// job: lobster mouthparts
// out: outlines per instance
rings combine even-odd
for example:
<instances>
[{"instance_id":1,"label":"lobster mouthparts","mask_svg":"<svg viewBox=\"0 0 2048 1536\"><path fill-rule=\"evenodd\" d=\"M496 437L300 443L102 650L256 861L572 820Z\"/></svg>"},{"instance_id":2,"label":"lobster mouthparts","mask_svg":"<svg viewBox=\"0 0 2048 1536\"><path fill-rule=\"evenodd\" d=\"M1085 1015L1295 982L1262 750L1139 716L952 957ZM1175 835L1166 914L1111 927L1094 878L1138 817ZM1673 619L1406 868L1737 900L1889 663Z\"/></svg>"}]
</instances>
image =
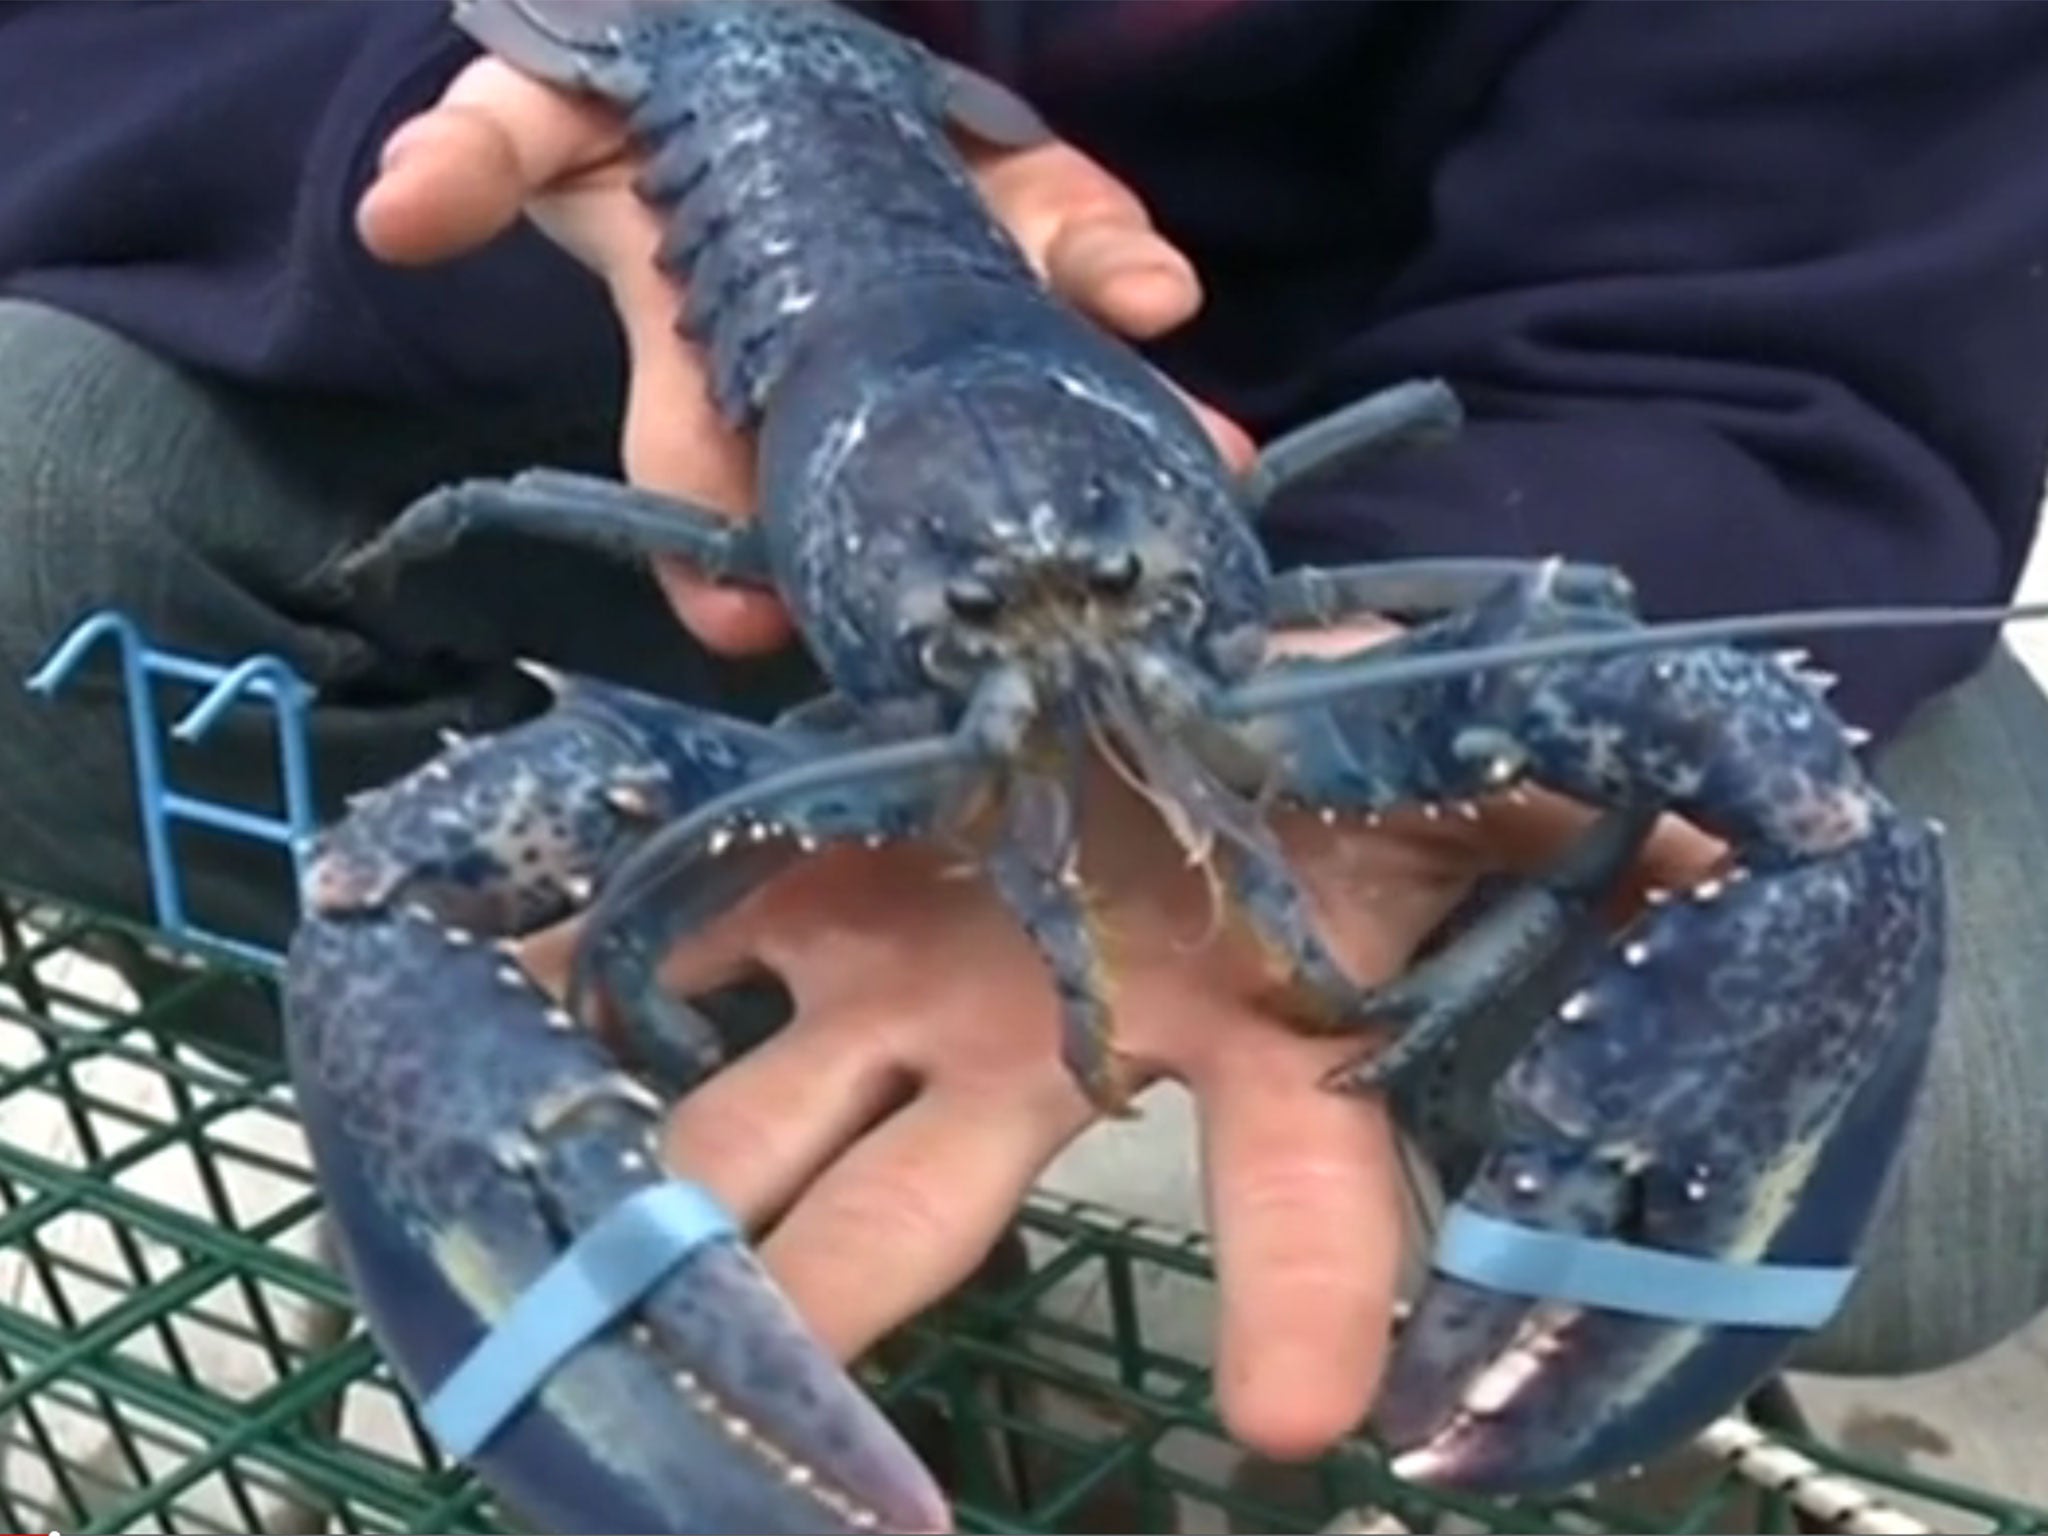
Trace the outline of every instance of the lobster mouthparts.
<instances>
[{"instance_id":1,"label":"lobster mouthparts","mask_svg":"<svg viewBox=\"0 0 2048 1536\"><path fill-rule=\"evenodd\" d=\"M648 1196L678 1194L712 1207L658 1169L659 1106L616 1071L594 1040L569 1022L505 953L415 909L303 924L288 965L291 1038L306 1127L345 1261L372 1332L434 1429L524 1519L549 1532L950 1532L945 1498L897 1431L808 1332L743 1243L713 1213L635 1303L580 1341L562 1337L566 1319L619 1271L595 1264L508 1342L492 1332L582 1235ZM537 1377L523 1397L470 1359L487 1341L509 1373ZM637 1240L629 1231L606 1241L614 1261ZM552 1346L560 1364L533 1371Z\"/></svg>"}]
</instances>

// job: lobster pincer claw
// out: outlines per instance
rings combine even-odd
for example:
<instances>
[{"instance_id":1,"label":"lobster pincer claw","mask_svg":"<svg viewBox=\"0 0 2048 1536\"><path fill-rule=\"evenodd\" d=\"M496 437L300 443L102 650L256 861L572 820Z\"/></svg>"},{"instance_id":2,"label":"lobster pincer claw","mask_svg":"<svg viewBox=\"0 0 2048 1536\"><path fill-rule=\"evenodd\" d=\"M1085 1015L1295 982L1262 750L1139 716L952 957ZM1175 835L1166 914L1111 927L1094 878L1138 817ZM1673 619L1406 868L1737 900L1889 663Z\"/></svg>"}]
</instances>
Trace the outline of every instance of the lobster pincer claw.
<instances>
[{"instance_id":1,"label":"lobster pincer claw","mask_svg":"<svg viewBox=\"0 0 2048 1536\"><path fill-rule=\"evenodd\" d=\"M586 678L550 676L555 707L496 736L456 744L410 775L359 798L308 854L302 918L285 965L285 1029L295 1092L331 1224L369 1327L441 1442L523 1517L549 1532L949 1530L944 1498L888 1422L803 1328L713 1200L664 1174L658 1148L662 1104L526 972L510 939L582 911L596 883L680 811L815 751L802 730L775 732ZM626 1058L679 1092L720 1064L717 1031L685 1002L622 989L607 972L607 997L624 1005ZM705 868L700 884L732 900L775 869L752 844Z\"/></svg>"},{"instance_id":2,"label":"lobster pincer claw","mask_svg":"<svg viewBox=\"0 0 2048 1536\"><path fill-rule=\"evenodd\" d=\"M297 932L286 972L292 1063L304 1122L354 1292L385 1353L445 1447L471 1465L520 1518L550 1532L943 1532L951 1529L943 1495L892 1425L809 1334L713 1202L661 1170L658 1107L492 943L456 938L425 909L308 919Z\"/></svg>"},{"instance_id":3,"label":"lobster pincer claw","mask_svg":"<svg viewBox=\"0 0 2048 1536\"><path fill-rule=\"evenodd\" d=\"M440 753L391 783L352 797L346 816L317 834L306 867L305 905L314 913L367 912L419 900L468 930L494 935L521 934L568 917L586 903L598 878L674 811L757 775L801 760L816 747L801 731L778 732L612 683L528 663L523 666L551 695L548 709L494 734L451 740Z\"/></svg>"},{"instance_id":4,"label":"lobster pincer claw","mask_svg":"<svg viewBox=\"0 0 2048 1536\"><path fill-rule=\"evenodd\" d=\"M591 678L530 666L554 694L552 708L498 734L459 741L403 778L352 800L350 814L318 835L306 863L304 903L314 913L373 912L415 902L433 910L460 935L522 935L569 918L585 906L600 879L678 810L758 774L807 759L816 742L800 728L775 731ZM631 1065L666 1091L678 1094L722 1062L726 1049L708 1016L659 987L659 953L645 947L612 952L603 988ZM759 857L723 871L721 890L734 899L776 871Z\"/></svg>"},{"instance_id":5,"label":"lobster pincer claw","mask_svg":"<svg viewBox=\"0 0 2048 1536\"><path fill-rule=\"evenodd\" d=\"M1433 1274L1394 1353L1373 1418L1398 1475L1423 1484L1513 1495L1556 1490L1625 1471L1694 1436L1781 1367L1800 1338L1825 1325L1844 1301L1916 1102L1939 1009L1945 912L1941 863L1932 831L1871 800L1874 825L1831 858L1800 867L1727 873L1647 909L1588 985L1565 1000L1495 1091L1496 1138L1440 1230Z\"/></svg>"}]
</instances>

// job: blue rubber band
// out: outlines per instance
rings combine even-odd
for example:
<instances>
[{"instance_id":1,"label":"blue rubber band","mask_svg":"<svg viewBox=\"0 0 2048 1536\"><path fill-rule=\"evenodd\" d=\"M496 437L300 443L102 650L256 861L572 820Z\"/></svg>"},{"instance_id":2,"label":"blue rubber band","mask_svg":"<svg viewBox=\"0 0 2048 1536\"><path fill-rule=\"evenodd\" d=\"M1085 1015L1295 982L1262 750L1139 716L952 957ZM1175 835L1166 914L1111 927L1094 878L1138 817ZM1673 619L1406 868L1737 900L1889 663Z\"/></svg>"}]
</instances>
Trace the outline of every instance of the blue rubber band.
<instances>
[{"instance_id":1,"label":"blue rubber band","mask_svg":"<svg viewBox=\"0 0 2048 1536\"><path fill-rule=\"evenodd\" d=\"M1455 1205L1446 1214L1433 1263L1437 1272L1497 1292L1605 1309L1684 1324L1812 1330L1827 1322L1842 1305L1855 1274L1854 1268L1731 1263L1575 1235L1539 1231Z\"/></svg>"},{"instance_id":2,"label":"blue rubber band","mask_svg":"<svg viewBox=\"0 0 2048 1536\"><path fill-rule=\"evenodd\" d=\"M701 1188L678 1180L644 1188L618 1205L563 1252L422 1406L423 1421L452 1457L472 1457L566 1357L635 1304L689 1255L712 1243L741 1237L731 1217Z\"/></svg>"}]
</instances>

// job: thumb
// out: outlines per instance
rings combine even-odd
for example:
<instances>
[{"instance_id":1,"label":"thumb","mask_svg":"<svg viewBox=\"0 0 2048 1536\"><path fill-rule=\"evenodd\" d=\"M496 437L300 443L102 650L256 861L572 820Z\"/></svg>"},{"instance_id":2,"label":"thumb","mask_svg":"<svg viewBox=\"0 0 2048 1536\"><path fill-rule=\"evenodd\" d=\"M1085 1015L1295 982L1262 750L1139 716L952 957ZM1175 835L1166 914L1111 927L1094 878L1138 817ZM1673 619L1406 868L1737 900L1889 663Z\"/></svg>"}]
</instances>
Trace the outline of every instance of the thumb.
<instances>
[{"instance_id":1,"label":"thumb","mask_svg":"<svg viewBox=\"0 0 2048 1536\"><path fill-rule=\"evenodd\" d=\"M623 468L631 482L740 517L754 504L751 451L723 422L713 406L697 350L676 331L678 293L655 263L660 221L630 187L623 126L609 107L575 98L486 58L463 70L433 108L404 124L387 142L379 175L358 207L358 231L372 252L393 263L432 263L481 245L507 229L522 213L607 282L629 353L628 397L622 437ZM655 573L679 618L711 648L729 654L759 653L787 643L792 628L779 602L767 595L714 586L671 562L656 562Z\"/></svg>"},{"instance_id":2,"label":"thumb","mask_svg":"<svg viewBox=\"0 0 2048 1536\"><path fill-rule=\"evenodd\" d=\"M623 126L608 106L581 100L533 80L492 59L482 59L460 72L435 106L402 124L385 143L378 174L357 206L357 228L366 245L384 260L402 264L428 264L474 249L508 229L537 193L620 157L625 142Z\"/></svg>"},{"instance_id":3,"label":"thumb","mask_svg":"<svg viewBox=\"0 0 2048 1536\"><path fill-rule=\"evenodd\" d=\"M1256 461L1258 451L1254 440L1240 425L1211 406L1192 396L1170 380L1168 381L1188 404L1196 418L1209 435L1228 466L1234 473L1246 473Z\"/></svg>"}]
</instances>

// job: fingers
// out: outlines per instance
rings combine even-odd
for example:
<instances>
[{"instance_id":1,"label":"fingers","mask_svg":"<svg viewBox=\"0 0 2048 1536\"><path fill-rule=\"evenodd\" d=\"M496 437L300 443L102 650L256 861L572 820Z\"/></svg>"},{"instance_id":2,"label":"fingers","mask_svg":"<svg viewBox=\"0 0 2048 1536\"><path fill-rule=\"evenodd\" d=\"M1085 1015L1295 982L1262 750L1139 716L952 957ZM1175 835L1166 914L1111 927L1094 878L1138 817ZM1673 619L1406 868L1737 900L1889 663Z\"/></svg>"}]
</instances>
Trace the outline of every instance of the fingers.
<instances>
[{"instance_id":1,"label":"fingers","mask_svg":"<svg viewBox=\"0 0 2048 1536\"><path fill-rule=\"evenodd\" d=\"M1175 390L1190 407L1199 422L1215 444L1228 466L1238 474L1249 470L1257 456L1257 445L1244 429L1224 415L1174 385Z\"/></svg>"},{"instance_id":2,"label":"fingers","mask_svg":"<svg viewBox=\"0 0 2048 1536\"><path fill-rule=\"evenodd\" d=\"M1138 197L1103 168L1067 144L1052 144L1021 151L987 151L978 156L978 180L993 211L1012 233L1051 291L1107 327L1138 340L1154 339L1190 320L1203 302L1202 288L1191 262L1156 229ZM1176 387L1235 470L1247 470L1255 456L1255 444L1236 423Z\"/></svg>"},{"instance_id":3,"label":"fingers","mask_svg":"<svg viewBox=\"0 0 2048 1536\"><path fill-rule=\"evenodd\" d=\"M682 566L657 561L654 574L677 617L709 648L729 656L759 656L782 648L793 640L796 630L786 608L777 597L763 592L716 585Z\"/></svg>"},{"instance_id":4,"label":"fingers","mask_svg":"<svg viewBox=\"0 0 2048 1536\"><path fill-rule=\"evenodd\" d=\"M623 137L616 120L599 108L542 85L493 60L481 60L461 72L437 105L398 128L385 146L379 175L358 207L358 226L365 243L384 260L403 263L430 263L474 248L508 228L537 190L616 153Z\"/></svg>"},{"instance_id":5,"label":"fingers","mask_svg":"<svg viewBox=\"0 0 2048 1536\"><path fill-rule=\"evenodd\" d=\"M906 1320L940 1301L966 1281L1013 1221L1024 1198L1055 1154L1089 1122L1089 1113L1076 1096L1059 1105L1049 1095L954 1095L935 1090L892 1117L834 1165L760 1248L762 1258L825 1344L844 1360L858 1355Z\"/></svg>"},{"instance_id":6,"label":"fingers","mask_svg":"<svg viewBox=\"0 0 2048 1536\"><path fill-rule=\"evenodd\" d=\"M1063 226L1100 220L1141 228L1150 223L1142 203L1126 185L1070 144L1057 141L1018 150L969 147L966 154L981 190L992 211L1009 228L1029 257L1045 272L1045 257Z\"/></svg>"},{"instance_id":7,"label":"fingers","mask_svg":"<svg viewBox=\"0 0 2048 1536\"><path fill-rule=\"evenodd\" d=\"M904 1102L913 1086L878 1031L840 1025L815 1029L799 1023L772 1037L689 1093L673 1113L664 1144L671 1167L707 1185L751 1232L772 1223L843 1150Z\"/></svg>"},{"instance_id":8,"label":"fingers","mask_svg":"<svg viewBox=\"0 0 2048 1536\"><path fill-rule=\"evenodd\" d=\"M988 151L975 156L978 182L993 211L1012 233L1050 288L1109 327L1148 339L1187 321L1200 306L1202 291L1190 262L1155 229L1142 203L1123 183L1070 145L1057 142L1020 151Z\"/></svg>"},{"instance_id":9,"label":"fingers","mask_svg":"<svg viewBox=\"0 0 2048 1536\"><path fill-rule=\"evenodd\" d=\"M1645 885L1686 886L1703 880L1728 857L1730 851L1726 843L1676 815L1666 815L1660 819L1645 847L1640 875Z\"/></svg>"},{"instance_id":10,"label":"fingers","mask_svg":"<svg viewBox=\"0 0 2048 1536\"><path fill-rule=\"evenodd\" d=\"M744 519L757 503L753 444L730 428L715 408L701 350L677 331L679 293L655 263L656 233L645 209L622 190L617 197L649 220L644 246L610 269L613 300L625 334L630 362L627 400L621 440L621 463L629 480ZM728 655L756 655L785 645L795 633L784 605L771 593L712 582L681 562L655 561L652 573L681 621L710 648Z\"/></svg>"},{"instance_id":11,"label":"fingers","mask_svg":"<svg viewBox=\"0 0 2048 1536\"><path fill-rule=\"evenodd\" d=\"M1335 1061L1327 1048L1313 1050L1297 1039L1246 1030L1191 1082L1197 1098L1222 1308L1216 1375L1220 1410L1233 1435L1264 1455L1283 1461L1314 1456L1363 1421L1377 1388L1391 1331L1403 1229L1399 1162L1390 1125L1378 1104L1304 1089Z\"/></svg>"},{"instance_id":12,"label":"fingers","mask_svg":"<svg viewBox=\"0 0 2048 1536\"><path fill-rule=\"evenodd\" d=\"M935 1085L917 1097L893 1050L900 1038L892 1019L841 1018L802 1023L771 1039L690 1094L672 1118L666 1145L670 1165L713 1190L750 1231L772 1228L758 1246L762 1258L821 1341L841 1358L851 1358L962 1284L999 1239L1044 1167L1092 1118L1088 1108L1051 1066L1033 1083L998 1092Z\"/></svg>"},{"instance_id":13,"label":"fingers","mask_svg":"<svg viewBox=\"0 0 2048 1536\"><path fill-rule=\"evenodd\" d=\"M1068 220L1059 227L1042 256L1048 287L1107 326L1139 339L1154 338L1189 320L1199 306L1202 294L1191 264L1136 213Z\"/></svg>"}]
</instances>

